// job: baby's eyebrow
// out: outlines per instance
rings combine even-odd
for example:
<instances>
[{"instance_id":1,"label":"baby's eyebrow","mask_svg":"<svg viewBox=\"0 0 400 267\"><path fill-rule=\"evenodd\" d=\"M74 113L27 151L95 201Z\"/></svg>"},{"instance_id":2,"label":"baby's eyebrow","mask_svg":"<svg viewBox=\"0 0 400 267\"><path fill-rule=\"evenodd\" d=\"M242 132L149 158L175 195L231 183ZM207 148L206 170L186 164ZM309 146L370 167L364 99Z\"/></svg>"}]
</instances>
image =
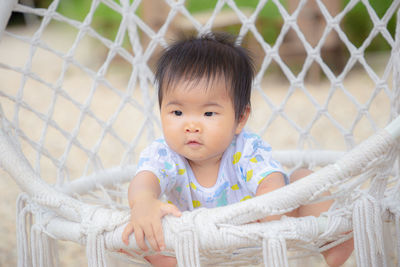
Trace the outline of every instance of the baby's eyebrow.
<instances>
[{"instance_id":1,"label":"baby's eyebrow","mask_svg":"<svg viewBox=\"0 0 400 267\"><path fill-rule=\"evenodd\" d=\"M167 106L172 105L176 105L181 106L183 105L179 102L175 100L173 100L169 102L165 105Z\"/></svg>"},{"instance_id":2,"label":"baby's eyebrow","mask_svg":"<svg viewBox=\"0 0 400 267\"><path fill-rule=\"evenodd\" d=\"M216 102L209 102L203 105L205 107L210 107L215 106L213 107L218 107L222 108L223 106Z\"/></svg>"}]
</instances>

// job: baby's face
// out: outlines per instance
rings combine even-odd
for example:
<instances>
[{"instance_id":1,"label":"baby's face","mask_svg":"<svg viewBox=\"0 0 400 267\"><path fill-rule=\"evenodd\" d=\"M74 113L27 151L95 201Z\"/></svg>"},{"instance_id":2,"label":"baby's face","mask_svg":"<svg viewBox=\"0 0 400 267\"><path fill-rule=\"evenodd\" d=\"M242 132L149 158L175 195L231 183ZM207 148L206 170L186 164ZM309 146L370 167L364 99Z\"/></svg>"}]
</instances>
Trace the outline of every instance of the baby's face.
<instances>
[{"instance_id":1,"label":"baby's face","mask_svg":"<svg viewBox=\"0 0 400 267\"><path fill-rule=\"evenodd\" d=\"M223 79L219 79L210 84L203 80L197 83L183 82L178 83L164 94L161 106L161 118L163 131L165 139L170 148L187 159L190 162L200 164L214 162L222 157L222 155L230 144L235 134L239 134L245 123L235 121L235 112L232 101Z\"/></svg>"}]
</instances>

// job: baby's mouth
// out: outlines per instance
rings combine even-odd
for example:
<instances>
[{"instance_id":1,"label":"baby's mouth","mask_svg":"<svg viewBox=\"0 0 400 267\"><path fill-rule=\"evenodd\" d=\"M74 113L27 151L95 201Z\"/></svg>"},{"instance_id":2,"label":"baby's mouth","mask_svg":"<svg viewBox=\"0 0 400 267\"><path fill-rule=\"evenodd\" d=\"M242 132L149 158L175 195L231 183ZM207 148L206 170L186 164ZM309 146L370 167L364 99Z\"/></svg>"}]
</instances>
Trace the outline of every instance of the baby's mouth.
<instances>
[{"instance_id":1,"label":"baby's mouth","mask_svg":"<svg viewBox=\"0 0 400 267\"><path fill-rule=\"evenodd\" d=\"M186 144L190 146L199 146L202 144L198 141L194 140L189 140Z\"/></svg>"}]
</instances>

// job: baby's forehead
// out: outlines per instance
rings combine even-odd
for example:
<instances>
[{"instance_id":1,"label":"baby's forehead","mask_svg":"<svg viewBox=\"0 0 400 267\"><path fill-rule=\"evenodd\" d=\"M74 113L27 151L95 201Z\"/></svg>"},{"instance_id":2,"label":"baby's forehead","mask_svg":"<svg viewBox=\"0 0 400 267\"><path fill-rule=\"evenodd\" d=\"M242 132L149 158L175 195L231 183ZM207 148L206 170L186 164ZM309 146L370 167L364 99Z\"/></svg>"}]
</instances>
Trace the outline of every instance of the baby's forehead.
<instances>
[{"instance_id":1,"label":"baby's forehead","mask_svg":"<svg viewBox=\"0 0 400 267\"><path fill-rule=\"evenodd\" d=\"M182 105L193 105L193 107L198 105L209 106L210 103L218 104L219 103L225 103L222 105L226 105L229 101L233 106L233 98L229 89L229 87L223 79L216 79L211 81L207 79L197 79L195 80L183 80L177 81L172 84L170 84L169 88L164 89L162 103L166 105L173 103L179 103Z\"/></svg>"},{"instance_id":2,"label":"baby's forehead","mask_svg":"<svg viewBox=\"0 0 400 267\"><path fill-rule=\"evenodd\" d=\"M168 94L167 93L173 90L179 89L180 90L202 90L206 91L211 90L225 90L230 96L232 93L232 85L231 87L232 82L228 79L221 75L216 75L212 77L205 76L192 78L182 77L177 77L174 79L172 79L162 86L164 93Z\"/></svg>"}]
</instances>

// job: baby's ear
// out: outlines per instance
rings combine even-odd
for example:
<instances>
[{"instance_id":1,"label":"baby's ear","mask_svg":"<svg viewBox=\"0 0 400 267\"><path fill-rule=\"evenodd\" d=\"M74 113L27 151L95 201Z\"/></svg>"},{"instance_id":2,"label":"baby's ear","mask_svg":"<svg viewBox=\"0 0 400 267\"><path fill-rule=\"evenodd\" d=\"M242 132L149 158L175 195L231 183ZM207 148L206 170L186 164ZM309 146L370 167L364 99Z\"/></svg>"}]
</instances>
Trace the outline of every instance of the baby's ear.
<instances>
[{"instance_id":1,"label":"baby's ear","mask_svg":"<svg viewBox=\"0 0 400 267\"><path fill-rule=\"evenodd\" d=\"M247 105L239 120L238 125L237 123L235 134L239 134L242 130L247 122L248 119L250 114L251 109L249 105Z\"/></svg>"}]
</instances>

